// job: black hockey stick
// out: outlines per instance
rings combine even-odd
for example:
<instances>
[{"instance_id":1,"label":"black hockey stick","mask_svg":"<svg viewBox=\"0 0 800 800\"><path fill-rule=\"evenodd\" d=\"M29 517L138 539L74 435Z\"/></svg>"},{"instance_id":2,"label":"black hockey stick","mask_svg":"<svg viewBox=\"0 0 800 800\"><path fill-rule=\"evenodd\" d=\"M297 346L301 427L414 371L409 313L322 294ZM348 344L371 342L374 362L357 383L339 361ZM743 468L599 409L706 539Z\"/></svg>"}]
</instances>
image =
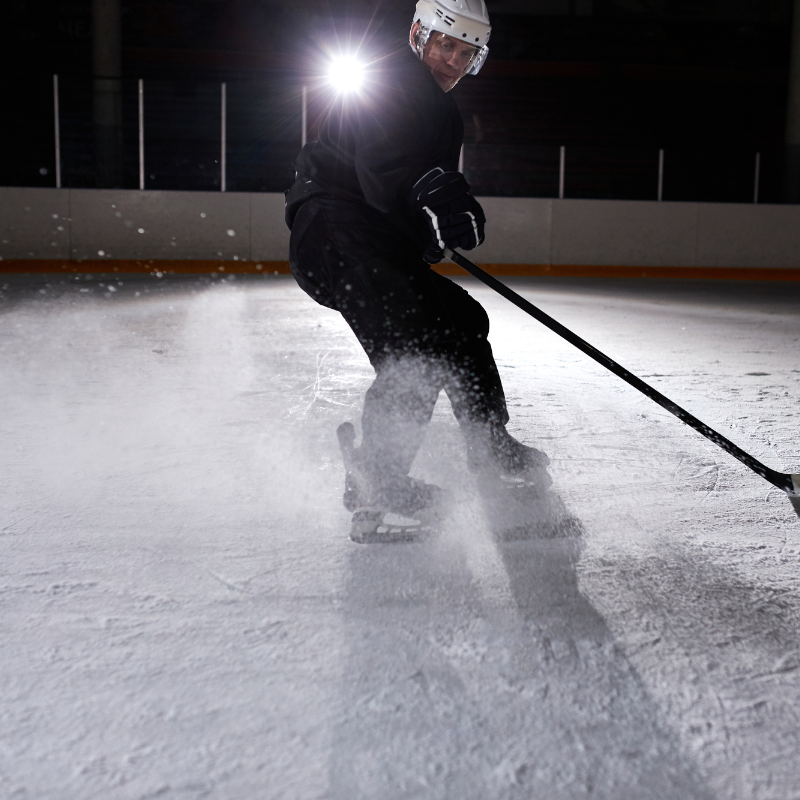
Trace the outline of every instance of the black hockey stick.
<instances>
[{"instance_id":1,"label":"black hockey stick","mask_svg":"<svg viewBox=\"0 0 800 800\"><path fill-rule=\"evenodd\" d=\"M784 474L769 468L729 440L706 425L698 419L561 324L459 253L446 248L445 256L576 347L584 353L622 379L701 434L735 457L757 474L788 494L796 513L800 516L800 474Z\"/></svg>"}]
</instances>

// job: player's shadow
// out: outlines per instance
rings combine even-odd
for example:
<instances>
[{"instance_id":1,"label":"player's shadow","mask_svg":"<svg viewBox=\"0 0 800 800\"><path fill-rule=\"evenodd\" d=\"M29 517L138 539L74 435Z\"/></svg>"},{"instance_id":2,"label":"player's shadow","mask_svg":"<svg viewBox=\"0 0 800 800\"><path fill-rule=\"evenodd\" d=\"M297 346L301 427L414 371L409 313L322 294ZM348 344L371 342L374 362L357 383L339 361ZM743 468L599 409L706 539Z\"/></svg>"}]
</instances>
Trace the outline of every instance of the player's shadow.
<instances>
[{"instance_id":1,"label":"player's shadow","mask_svg":"<svg viewBox=\"0 0 800 800\"><path fill-rule=\"evenodd\" d=\"M333 726L328 797L337 798L441 797L446 798L574 798L585 797L679 800L710 797L695 767L660 720L661 714L601 617L579 590L576 565L580 555L580 523L571 519L571 535L553 535L553 528L530 526L504 541L482 528L478 517L469 525L426 544L351 546L343 601L344 649L341 703Z\"/></svg>"},{"instance_id":2,"label":"player's shadow","mask_svg":"<svg viewBox=\"0 0 800 800\"><path fill-rule=\"evenodd\" d=\"M535 487L524 484L511 484L484 491L479 496L479 502L486 525L493 537L502 542L559 539L565 538L572 539L574 544L579 543L583 534L583 526L580 520L570 513L560 496L554 491L540 491Z\"/></svg>"}]
</instances>

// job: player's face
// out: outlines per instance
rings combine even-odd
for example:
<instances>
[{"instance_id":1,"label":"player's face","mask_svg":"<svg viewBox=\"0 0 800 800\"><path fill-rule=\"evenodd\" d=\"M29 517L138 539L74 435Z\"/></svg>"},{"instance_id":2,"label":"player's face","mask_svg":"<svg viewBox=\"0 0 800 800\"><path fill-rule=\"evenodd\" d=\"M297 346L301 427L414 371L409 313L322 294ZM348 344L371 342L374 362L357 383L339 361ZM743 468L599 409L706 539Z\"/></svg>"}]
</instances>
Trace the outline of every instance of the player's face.
<instances>
[{"instance_id":1,"label":"player's face","mask_svg":"<svg viewBox=\"0 0 800 800\"><path fill-rule=\"evenodd\" d=\"M450 91L465 73L478 53L478 49L444 33L433 31L424 47L423 54L423 61L429 68L438 85L446 92Z\"/></svg>"}]
</instances>

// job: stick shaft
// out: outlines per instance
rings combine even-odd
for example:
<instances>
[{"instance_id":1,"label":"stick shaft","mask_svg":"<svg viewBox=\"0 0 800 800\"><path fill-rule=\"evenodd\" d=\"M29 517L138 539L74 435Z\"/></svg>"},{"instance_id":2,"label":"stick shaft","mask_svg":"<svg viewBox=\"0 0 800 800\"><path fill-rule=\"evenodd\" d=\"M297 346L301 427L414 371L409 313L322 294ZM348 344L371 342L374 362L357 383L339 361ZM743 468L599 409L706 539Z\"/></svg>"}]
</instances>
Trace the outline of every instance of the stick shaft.
<instances>
[{"instance_id":1,"label":"stick shaft","mask_svg":"<svg viewBox=\"0 0 800 800\"><path fill-rule=\"evenodd\" d=\"M757 474L783 491L794 492L794 486L790 475L777 472L762 463L649 385L521 296L457 252L447 249L445 253L446 257L490 287L623 380L740 461Z\"/></svg>"}]
</instances>

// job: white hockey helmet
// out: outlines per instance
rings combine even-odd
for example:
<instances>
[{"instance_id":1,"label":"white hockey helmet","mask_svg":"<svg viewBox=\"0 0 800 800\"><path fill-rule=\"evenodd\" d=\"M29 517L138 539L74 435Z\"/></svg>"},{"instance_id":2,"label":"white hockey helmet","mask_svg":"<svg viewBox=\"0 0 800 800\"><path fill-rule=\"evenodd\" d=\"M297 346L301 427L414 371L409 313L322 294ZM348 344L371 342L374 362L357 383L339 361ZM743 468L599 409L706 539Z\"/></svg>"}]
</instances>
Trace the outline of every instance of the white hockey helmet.
<instances>
[{"instance_id":1,"label":"white hockey helmet","mask_svg":"<svg viewBox=\"0 0 800 800\"><path fill-rule=\"evenodd\" d=\"M476 54L464 74L477 74L488 56L488 41L492 31L485 0L418 0L413 21L420 23L420 33L415 42L415 49L421 60L424 46L433 31L441 32L476 47Z\"/></svg>"}]
</instances>

